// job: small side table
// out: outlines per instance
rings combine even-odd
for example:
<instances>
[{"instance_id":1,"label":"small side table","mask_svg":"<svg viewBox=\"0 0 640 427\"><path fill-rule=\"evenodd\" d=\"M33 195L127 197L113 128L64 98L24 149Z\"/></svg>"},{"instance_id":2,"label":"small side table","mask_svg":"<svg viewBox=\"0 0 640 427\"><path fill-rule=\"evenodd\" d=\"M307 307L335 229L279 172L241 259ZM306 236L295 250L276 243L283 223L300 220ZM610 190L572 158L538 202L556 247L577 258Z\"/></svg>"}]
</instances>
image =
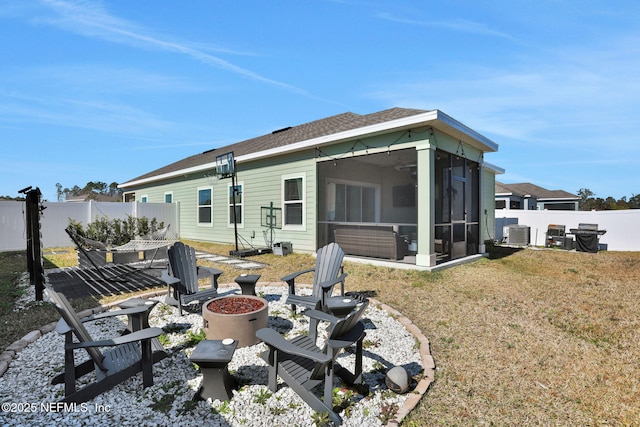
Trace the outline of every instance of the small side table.
<instances>
[{"instance_id":1,"label":"small side table","mask_svg":"<svg viewBox=\"0 0 640 427\"><path fill-rule=\"evenodd\" d=\"M132 332L151 327L149 326L149 314L159 301L140 298L131 298L119 304L118 306L123 309L132 308L142 306L146 306L148 310L135 314L128 315L128 322L127 331Z\"/></svg>"},{"instance_id":2,"label":"small side table","mask_svg":"<svg viewBox=\"0 0 640 427\"><path fill-rule=\"evenodd\" d=\"M191 361L199 366L203 375L202 384L200 388L194 397L194 400L201 399L205 400L209 398L213 400L217 399L226 401L232 398L232 391L236 386L236 380L229 374L228 365L232 358L239 341L229 339L230 343L226 344L227 340L204 340L199 343L194 350L190 358Z\"/></svg>"},{"instance_id":3,"label":"small side table","mask_svg":"<svg viewBox=\"0 0 640 427\"><path fill-rule=\"evenodd\" d=\"M357 305L359 301L351 297L343 296L338 296L334 297L330 297L326 302L327 308L331 314L337 317L344 317L348 315Z\"/></svg>"},{"instance_id":4,"label":"small side table","mask_svg":"<svg viewBox=\"0 0 640 427\"><path fill-rule=\"evenodd\" d=\"M240 286L242 295L251 295L256 296L255 288L257 282L261 276L259 275L252 275L242 274L234 279L236 283Z\"/></svg>"}]
</instances>

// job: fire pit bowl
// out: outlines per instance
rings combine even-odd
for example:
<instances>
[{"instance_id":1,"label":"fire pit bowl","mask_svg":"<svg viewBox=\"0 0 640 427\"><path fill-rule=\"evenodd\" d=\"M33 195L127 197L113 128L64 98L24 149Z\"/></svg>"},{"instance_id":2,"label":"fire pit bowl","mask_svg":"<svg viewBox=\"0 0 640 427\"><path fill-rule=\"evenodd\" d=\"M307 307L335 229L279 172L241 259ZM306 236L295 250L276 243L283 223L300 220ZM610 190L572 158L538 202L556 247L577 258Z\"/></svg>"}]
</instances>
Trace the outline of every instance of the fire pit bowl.
<instances>
[{"instance_id":1,"label":"fire pit bowl","mask_svg":"<svg viewBox=\"0 0 640 427\"><path fill-rule=\"evenodd\" d=\"M220 340L231 338L238 341L238 348L254 345L260 342L256 335L256 331L268 326L268 302L264 299L256 296L246 295L231 295L212 299L202 305L203 329L208 340Z\"/></svg>"}]
</instances>

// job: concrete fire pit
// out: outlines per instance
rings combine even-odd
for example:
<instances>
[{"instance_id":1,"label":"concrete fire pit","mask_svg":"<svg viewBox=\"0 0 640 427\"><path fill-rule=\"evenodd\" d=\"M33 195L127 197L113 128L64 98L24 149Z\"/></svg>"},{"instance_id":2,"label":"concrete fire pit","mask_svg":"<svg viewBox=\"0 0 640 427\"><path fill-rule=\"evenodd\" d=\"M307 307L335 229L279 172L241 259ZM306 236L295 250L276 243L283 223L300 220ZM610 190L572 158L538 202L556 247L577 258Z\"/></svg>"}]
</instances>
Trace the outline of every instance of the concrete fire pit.
<instances>
[{"instance_id":1,"label":"concrete fire pit","mask_svg":"<svg viewBox=\"0 0 640 427\"><path fill-rule=\"evenodd\" d=\"M208 340L220 340L231 338L238 341L238 348L254 345L260 342L256 337L256 331L268 326L268 302L260 297L249 295L230 295L209 300L203 305L202 314L204 331Z\"/></svg>"}]
</instances>

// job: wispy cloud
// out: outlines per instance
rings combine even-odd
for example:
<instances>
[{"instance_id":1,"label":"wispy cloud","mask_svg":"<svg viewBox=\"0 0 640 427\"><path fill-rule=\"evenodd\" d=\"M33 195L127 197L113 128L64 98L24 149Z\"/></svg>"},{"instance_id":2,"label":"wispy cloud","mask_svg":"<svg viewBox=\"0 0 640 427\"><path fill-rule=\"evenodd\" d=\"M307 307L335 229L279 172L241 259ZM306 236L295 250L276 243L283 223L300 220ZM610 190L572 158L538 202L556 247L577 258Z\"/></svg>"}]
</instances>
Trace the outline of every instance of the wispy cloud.
<instances>
[{"instance_id":1,"label":"wispy cloud","mask_svg":"<svg viewBox=\"0 0 640 427\"><path fill-rule=\"evenodd\" d=\"M47 97L30 96L14 92L10 93L2 92L0 97L3 101L0 105L0 115L3 121L7 121L16 126L29 123L43 123L56 126L65 126L86 129L107 131L117 133L137 134L151 130L162 131L171 128L173 124L155 117L149 113L124 104L94 101Z\"/></svg>"},{"instance_id":2,"label":"wispy cloud","mask_svg":"<svg viewBox=\"0 0 640 427\"><path fill-rule=\"evenodd\" d=\"M427 20L419 20L400 17L387 13L378 13L378 18L393 22L407 25L428 27L441 28L457 32L497 37L514 40L512 36L506 33L489 28L488 26L482 23L462 19L433 21Z\"/></svg>"},{"instance_id":3,"label":"wispy cloud","mask_svg":"<svg viewBox=\"0 0 640 427\"><path fill-rule=\"evenodd\" d=\"M197 44L170 40L164 37L155 35L151 32L133 23L111 15L104 7L101 2L96 1L70 0L42 0L42 4L53 14L35 16L31 21L43 25L52 25L64 30L85 36L146 49L157 49L187 56L209 66L225 70L247 78L280 88L293 93L305 96L311 96L307 91L292 85L269 78L251 70L236 65L228 61L207 52L212 49L211 45L203 49L199 49Z\"/></svg>"},{"instance_id":4,"label":"wispy cloud","mask_svg":"<svg viewBox=\"0 0 640 427\"><path fill-rule=\"evenodd\" d=\"M27 81L30 92L37 91L41 93L45 93L53 88L64 88L65 93L81 92L84 96L89 93L118 93L145 92L149 93L192 92L201 92L208 89L201 84L196 84L180 76L169 75L146 70L142 70L124 66L119 66L108 63L91 63L87 64L70 64L39 66L28 69L19 69L5 68L0 71L0 80L8 87L25 87Z\"/></svg>"},{"instance_id":5,"label":"wispy cloud","mask_svg":"<svg viewBox=\"0 0 640 427\"><path fill-rule=\"evenodd\" d=\"M618 135L638 128L640 85L636 75L640 60L637 45L626 39L608 41L607 46L559 46L548 50L540 56L519 57L508 62L482 67L472 64L456 64L454 76L445 62L440 66L450 74L440 76L406 75L395 83L386 82L371 92L372 97L386 100L389 104L441 109L455 116L468 118L468 125L485 133L491 133L500 137L512 138L524 143L549 144L557 143L559 134L563 134L571 145L600 145L607 129L615 128Z\"/></svg>"}]
</instances>

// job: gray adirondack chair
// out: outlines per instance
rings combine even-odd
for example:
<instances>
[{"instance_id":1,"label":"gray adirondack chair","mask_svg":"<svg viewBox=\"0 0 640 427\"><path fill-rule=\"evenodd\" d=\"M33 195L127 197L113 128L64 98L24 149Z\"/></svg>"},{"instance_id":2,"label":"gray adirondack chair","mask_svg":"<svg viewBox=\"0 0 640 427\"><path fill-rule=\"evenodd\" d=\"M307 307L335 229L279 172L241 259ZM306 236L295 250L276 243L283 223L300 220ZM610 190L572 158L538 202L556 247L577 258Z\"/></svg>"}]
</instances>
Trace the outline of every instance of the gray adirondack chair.
<instances>
[{"instance_id":1,"label":"gray adirondack chair","mask_svg":"<svg viewBox=\"0 0 640 427\"><path fill-rule=\"evenodd\" d=\"M296 310L296 306L299 305L312 309L327 311L326 301L331 297L334 287L337 283L341 283L341 295L344 295L344 282L347 275L343 270L342 263L345 254L338 244L334 243L329 244L317 250L316 263L315 267L293 273L281 278L288 284L289 292L286 303L291 305L292 312ZM314 273L312 295L308 296L295 295L295 280L300 276L312 272Z\"/></svg>"},{"instance_id":2,"label":"gray adirondack chair","mask_svg":"<svg viewBox=\"0 0 640 427\"><path fill-rule=\"evenodd\" d=\"M169 270L162 273L162 278L168 286L168 293L165 302L178 307L180 315L182 315L183 306L195 301L202 302L217 296L218 278L223 272L218 269L196 265L197 260L196 258L195 249L181 242L177 242L168 250L169 266ZM206 275L210 277L210 287L206 288L200 289L198 279Z\"/></svg>"},{"instance_id":3,"label":"gray adirondack chair","mask_svg":"<svg viewBox=\"0 0 640 427\"><path fill-rule=\"evenodd\" d=\"M341 425L342 418L332 409L332 396L334 373L350 384L362 383L362 343L365 337L364 324L360 319L368 303L365 299L357 308L344 318L338 318L318 310L306 310L304 314L329 323L328 336L322 349L316 345L316 332L311 330L309 335L304 334L288 340L271 328L264 328L257 331L255 335L269 347L261 356L269 365L269 387L273 392L277 391L277 380L278 376L290 387L313 409L318 412L327 412L334 425ZM355 371L351 372L337 363L336 358L344 349L355 344ZM322 384L322 397L317 396L312 390Z\"/></svg>"},{"instance_id":4,"label":"gray adirondack chair","mask_svg":"<svg viewBox=\"0 0 640 427\"><path fill-rule=\"evenodd\" d=\"M137 315L148 307L143 306L103 313L80 319L73 309L64 295L46 287L45 292L60 313L61 318L56 327L58 333L65 335L65 366L64 373L57 376L52 380L52 384L65 383L65 398L61 401L81 403L91 399L140 372L143 376L143 387L153 386L153 374L152 365L168 355L157 338L163 331L159 328L146 328L123 335L97 341L92 338L83 323L107 317L125 315ZM76 380L87 374L95 370L96 381L89 384L78 390L76 386ZM74 350L85 349L90 358L76 367L74 357ZM78 342L73 342L75 336Z\"/></svg>"}]
</instances>

